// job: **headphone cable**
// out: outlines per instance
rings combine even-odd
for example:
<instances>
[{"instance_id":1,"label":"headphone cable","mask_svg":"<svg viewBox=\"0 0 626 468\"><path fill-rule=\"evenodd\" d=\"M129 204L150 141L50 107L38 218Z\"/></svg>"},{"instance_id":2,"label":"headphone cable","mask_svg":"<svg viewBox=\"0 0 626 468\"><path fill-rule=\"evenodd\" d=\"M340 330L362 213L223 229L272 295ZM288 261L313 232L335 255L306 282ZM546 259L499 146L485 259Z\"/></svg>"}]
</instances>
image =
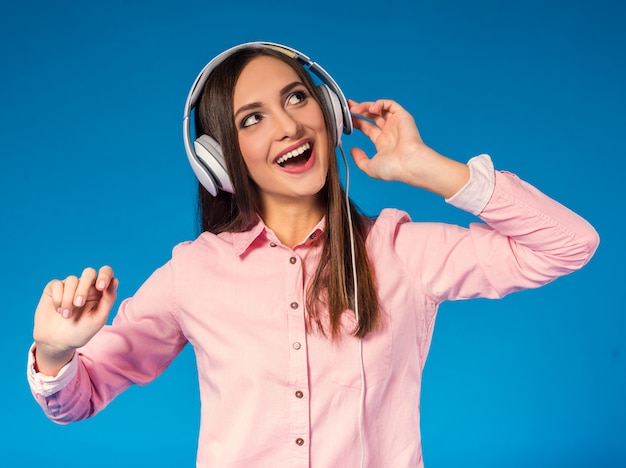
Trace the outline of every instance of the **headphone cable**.
<instances>
[{"instance_id":1,"label":"headphone cable","mask_svg":"<svg viewBox=\"0 0 626 468\"><path fill-rule=\"evenodd\" d=\"M341 142L338 145L342 156L346 172L345 191L345 199L347 211L349 230L351 245L351 258L353 279L355 316L358 328L360 324L360 319L358 299L358 286L356 266L356 260L354 234L349 195L349 166ZM363 356L363 340L359 337L359 360L361 383L361 389L359 403L358 424L360 445L361 449L360 468L364 468L365 448L363 429L363 411L365 403L365 374Z\"/></svg>"}]
</instances>

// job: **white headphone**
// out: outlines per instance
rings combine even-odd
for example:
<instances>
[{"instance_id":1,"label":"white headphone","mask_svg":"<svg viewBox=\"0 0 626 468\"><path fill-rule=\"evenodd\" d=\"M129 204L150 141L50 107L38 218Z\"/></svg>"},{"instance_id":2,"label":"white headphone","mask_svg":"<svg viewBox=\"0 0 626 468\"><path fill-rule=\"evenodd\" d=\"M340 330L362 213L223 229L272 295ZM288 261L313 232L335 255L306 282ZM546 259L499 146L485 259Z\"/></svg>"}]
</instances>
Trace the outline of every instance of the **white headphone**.
<instances>
[{"instance_id":1,"label":"white headphone","mask_svg":"<svg viewBox=\"0 0 626 468\"><path fill-rule=\"evenodd\" d=\"M191 128L190 115L200 98L205 84L213 70L228 57L238 50L245 48L267 48L279 51L299 62L305 69L322 81L317 87L322 98L322 103L328 110L335 123L335 143L339 146L341 134L351 134L353 129L350 113L345 96L333 78L320 66L298 51L283 45L267 42L250 42L233 47L221 53L214 58L204 67L195 80L188 95L185 105L183 121L183 134L184 144L188 159L196 176L205 189L214 197L219 190L234 193L230 178L227 172L224 157L219 142L207 135L200 135L194 140L191 134Z\"/></svg>"}]
</instances>

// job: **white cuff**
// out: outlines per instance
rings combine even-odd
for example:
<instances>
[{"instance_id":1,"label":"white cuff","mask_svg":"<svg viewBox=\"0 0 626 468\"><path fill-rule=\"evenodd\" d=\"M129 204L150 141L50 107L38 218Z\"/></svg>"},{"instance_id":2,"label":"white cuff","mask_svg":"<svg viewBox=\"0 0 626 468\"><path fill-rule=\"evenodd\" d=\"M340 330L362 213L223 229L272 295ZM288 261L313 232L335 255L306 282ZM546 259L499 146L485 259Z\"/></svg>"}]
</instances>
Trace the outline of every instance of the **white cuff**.
<instances>
[{"instance_id":1,"label":"white cuff","mask_svg":"<svg viewBox=\"0 0 626 468\"><path fill-rule=\"evenodd\" d=\"M73 379L77 372L78 366L78 362L77 353L75 353L71 361L63 367L55 377L47 376L37 371L35 367L35 357L34 355L35 347L34 343L29 350L27 369L27 377L31 390L35 393L45 397L55 394L63 388Z\"/></svg>"},{"instance_id":2,"label":"white cuff","mask_svg":"<svg viewBox=\"0 0 626 468\"><path fill-rule=\"evenodd\" d=\"M470 180L455 194L444 201L458 208L469 212L475 215L480 214L492 196L495 184L495 176L493 164L489 155L483 154L472 158L467 162L470 169Z\"/></svg>"}]
</instances>

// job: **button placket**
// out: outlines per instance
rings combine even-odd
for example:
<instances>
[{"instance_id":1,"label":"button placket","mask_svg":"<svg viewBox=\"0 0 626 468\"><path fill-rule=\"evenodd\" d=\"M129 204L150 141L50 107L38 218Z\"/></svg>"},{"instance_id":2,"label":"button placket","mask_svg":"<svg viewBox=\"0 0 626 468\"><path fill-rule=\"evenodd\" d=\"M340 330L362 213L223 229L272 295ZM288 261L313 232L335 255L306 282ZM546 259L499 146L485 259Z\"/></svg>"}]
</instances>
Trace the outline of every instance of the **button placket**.
<instances>
[{"instance_id":1,"label":"button placket","mask_svg":"<svg viewBox=\"0 0 626 468\"><path fill-rule=\"evenodd\" d=\"M304 300L305 294L303 260L295 251L281 247L285 256L282 261L284 266L286 294L283 298L288 322L289 372L287 385L291 396L289 400L289 425L285 429L289 435L292 443L294 457L304 460L308 458L307 452L310 446L307 439L310 429L310 416L309 399L306 392L309 388L308 373L308 362L306 348L306 326L304 314Z\"/></svg>"}]
</instances>

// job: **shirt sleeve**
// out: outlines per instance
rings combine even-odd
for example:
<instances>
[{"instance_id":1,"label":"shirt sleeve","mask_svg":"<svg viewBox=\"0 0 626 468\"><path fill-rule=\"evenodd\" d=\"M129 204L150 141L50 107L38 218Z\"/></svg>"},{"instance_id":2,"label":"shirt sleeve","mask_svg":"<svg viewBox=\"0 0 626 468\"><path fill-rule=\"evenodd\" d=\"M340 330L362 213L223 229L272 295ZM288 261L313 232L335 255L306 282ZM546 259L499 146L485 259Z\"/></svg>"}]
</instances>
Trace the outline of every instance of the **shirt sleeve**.
<instances>
[{"instance_id":1,"label":"shirt sleeve","mask_svg":"<svg viewBox=\"0 0 626 468\"><path fill-rule=\"evenodd\" d=\"M27 379L33 394L38 396L47 397L56 393L67 385L73 379L77 372L78 358L76 353L70 362L63 367L55 377L45 375L37 371L35 363L35 345L33 344L29 351L27 363Z\"/></svg>"},{"instance_id":2,"label":"shirt sleeve","mask_svg":"<svg viewBox=\"0 0 626 468\"><path fill-rule=\"evenodd\" d=\"M470 160L471 177L469 182L446 202L479 216L481 222L472 223L468 228L440 223L414 223L407 219L400 219L395 229L393 242L396 254L409 272L437 302L478 297L498 298L515 291L538 287L580 268L589 261L598 246L599 238L593 227L581 217L509 172L494 171L490 156L482 155Z\"/></svg>"},{"instance_id":3,"label":"shirt sleeve","mask_svg":"<svg viewBox=\"0 0 626 468\"><path fill-rule=\"evenodd\" d=\"M74 357L60 372L56 377L48 377L36 371L32 347L30 352L27 372L29 385L36 400L50 419L61 424L72 422L90 417L105 407L114 398L130 386L147 384L161 374L184 347L187 341L178 323L175 295L175 281L170 262L153 273L132 298L123 301L111 325L106 325L84 347L77 350Z\"/></svg>"}]
</instances>

